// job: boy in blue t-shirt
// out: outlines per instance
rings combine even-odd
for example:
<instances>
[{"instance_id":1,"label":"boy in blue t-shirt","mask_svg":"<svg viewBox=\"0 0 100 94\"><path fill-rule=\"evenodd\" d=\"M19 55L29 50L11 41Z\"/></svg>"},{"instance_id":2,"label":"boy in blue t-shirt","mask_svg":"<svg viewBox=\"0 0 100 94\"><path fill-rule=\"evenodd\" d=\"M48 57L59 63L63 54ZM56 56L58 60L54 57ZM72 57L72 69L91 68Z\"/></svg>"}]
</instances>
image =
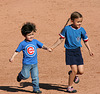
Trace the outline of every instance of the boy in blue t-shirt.
<instances>
[{"instance_id":1,"label":"boy in blue t-shirt","mask_svg":"<svg viewBox=\"0 0 100 94\"><path fill-rule=\"evenodd\" d=\"M12 62L15 56L21 51L23 51L23 62L22 60L23 66L21 72L19 73L17 77L17 81L19 82L23 79L24 80L30 77L30 73L31 71L31 75L33 87L33 93L42 93L39 88L39 80L38 73L38 69L37 62L38 64L37 57L37 48L42 48L46 50L51 51L50 48L49 48L44 45L42 45L44 44L38 41L39 40L34 39L34 32L36 32L36 28L35 24L28 22L26 23L22 26L21 31L22 34L25 38L25 40L24 40L20 43L18 47L11 58L10 57L9 61Z\"/></svg>"}]
</instances>

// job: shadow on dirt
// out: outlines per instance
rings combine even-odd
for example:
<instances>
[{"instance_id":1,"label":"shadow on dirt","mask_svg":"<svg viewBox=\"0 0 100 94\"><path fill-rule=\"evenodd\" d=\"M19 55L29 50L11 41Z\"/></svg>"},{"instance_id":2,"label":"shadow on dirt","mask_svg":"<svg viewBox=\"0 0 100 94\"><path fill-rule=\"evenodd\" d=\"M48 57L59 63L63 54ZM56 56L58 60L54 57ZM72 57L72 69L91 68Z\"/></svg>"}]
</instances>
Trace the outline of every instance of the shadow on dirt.
<instances>
[{"instance_id":1,"label":"shadow on dirt","mask_svg":"<svg viewBox=\"0 0 100 94\"><path fill-rule=\"evenodd\" d=\"M20 87L14 86L0 86L0 90L3 90L9 92L20 92L18 91L25 92L30 92L31 94L31 91L20 89L18 88Z\"/></svg>"},{"instance_id":2,"label":"shadow on dirt","mask_svg":"<svg viewBox=\"0 0 100 94\"><path fill-rule=\"evenodd\" d=\"M0 90L3 90L9 92L20 92L18 91L23 92L28 92L32 93L32 91L24 90L23 88L30 86L32 86L32 83L28 82L21 82L20 85L20 87L16 86L0 86ZM64 85L56 84L44 83L40 83L39 87L40 85L40 88L47 90L54 90L61 91L65 92L66 90L66 86Z\"/></svg>"}]
</instances>

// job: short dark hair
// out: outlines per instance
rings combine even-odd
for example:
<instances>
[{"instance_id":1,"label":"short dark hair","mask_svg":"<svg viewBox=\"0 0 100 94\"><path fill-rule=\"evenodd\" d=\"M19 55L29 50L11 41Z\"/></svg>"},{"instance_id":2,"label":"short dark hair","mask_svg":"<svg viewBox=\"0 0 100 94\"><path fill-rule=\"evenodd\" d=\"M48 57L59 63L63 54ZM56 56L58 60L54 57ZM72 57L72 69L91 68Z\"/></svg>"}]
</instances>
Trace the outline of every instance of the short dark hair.
<instances>
[{"instance_id":1,"label":"short dark hair","mask_svg":"<svg viewBox=\"0 0 100 94\"><path fill-rule=\"evenodd\" d=\"M26 24L25 22L21 29L21 32L23 36L25 36L33 31L34 32L36 32L36 25L35 24L30 22L26 22Z\"/></svg>"}]
</instances>

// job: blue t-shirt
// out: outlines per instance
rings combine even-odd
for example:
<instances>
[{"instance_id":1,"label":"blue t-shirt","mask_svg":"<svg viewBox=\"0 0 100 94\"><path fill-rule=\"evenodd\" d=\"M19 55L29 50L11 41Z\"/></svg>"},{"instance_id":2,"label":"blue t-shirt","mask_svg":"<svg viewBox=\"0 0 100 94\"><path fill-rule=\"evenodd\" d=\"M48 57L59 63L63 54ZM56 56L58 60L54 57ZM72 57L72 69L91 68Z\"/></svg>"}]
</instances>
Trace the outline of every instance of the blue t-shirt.
<instances>
[{"instance_id":1,"label":"blue t-shirt","mask_svg":"<svg viewBox=\"0 0 100 94\"><path fill-rule=\"evenodd\" d=\"M83 27L78 28L80 29L75 29L71 27L73 26L69 25L68 26L67 25L59 35L63 38L65 38L65 42L64 47L67 49L75 49L79 47L82 47L81 43L81 39L82 37L83 41L88 41L88 38L86 32Z\"/></svg>"},{"instance_id":2,"label":"blue t-shirt","mask_svg":"<svg viewBox=\"0 0 100 94\"><path fill-rule=\"evenodd\" d=\"M43 45L44 44L35 39L31 40L33 41L28 42L25 40L21 42L16 50L18 52L23 51L23 64L34 64L38 63L37 58L37 48L42 48Z\"/></svg>"}]
</instances>

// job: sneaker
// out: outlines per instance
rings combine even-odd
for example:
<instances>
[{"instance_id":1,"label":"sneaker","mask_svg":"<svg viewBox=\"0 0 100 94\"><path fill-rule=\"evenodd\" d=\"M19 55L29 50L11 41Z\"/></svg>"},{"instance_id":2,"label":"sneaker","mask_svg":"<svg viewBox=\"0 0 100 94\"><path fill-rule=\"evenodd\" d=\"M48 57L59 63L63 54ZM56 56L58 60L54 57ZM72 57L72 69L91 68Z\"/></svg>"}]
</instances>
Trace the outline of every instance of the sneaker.
<instances>
[{"instance_id":1,"label":"sneaker","mask_svg":"<svg viewBox=\"0 0 100 94\"><path fill-rule=\"evenodd\" d=\"M17 77L17 81L20 82L22 80L19 78L19 74Z\"/></svg>"},{"instance_id":2,"label":"sneaker","mask_svg":"<svg viewBox=\"0 0 100 94\"><path fill-rule=\"evenodd\" d=\"M67 92L70 93L76 93L78 91L76 90L72 87L68 87Z\"/></svg>"},{"instance_id":3,"label":"sneaker","mask_svg":"<svg viewBox=\"0 0 100 94\"><path fill-rule=\"evenodd\" d=\"M75 84L79 83L79 77L77 76L75 76L74 81L74 83L77 83ZM70 76L70 73L72 73L71 69L68 73Z\"/></svg>"},{"instance_id":4,"label":"sneaker","mask_svg":"<svg viewBox=\"0 0 100 94\"><path fill-rule=\"evenodd\" d=\"M39 94L43 92L39 90L31 92L34 93Z\"/></svg>"}]
</instances>

